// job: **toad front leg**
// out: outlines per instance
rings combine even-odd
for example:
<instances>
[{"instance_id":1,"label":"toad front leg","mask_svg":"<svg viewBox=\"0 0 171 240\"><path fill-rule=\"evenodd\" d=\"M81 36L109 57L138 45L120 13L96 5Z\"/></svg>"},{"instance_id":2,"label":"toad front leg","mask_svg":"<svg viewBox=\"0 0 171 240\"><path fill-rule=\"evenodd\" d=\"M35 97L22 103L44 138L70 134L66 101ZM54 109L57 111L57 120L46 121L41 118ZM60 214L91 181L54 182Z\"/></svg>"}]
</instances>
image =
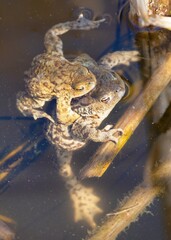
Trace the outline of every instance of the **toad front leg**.
<instances>
[{"instance_id":1,"label":"toad front leg","mask_svg":"<svg viewBox=\"0 0 171 240\"><path fill-rule=\"evenodd\" d=\"M79 139L87 139L91 140L95 142L103 142L112 141L116 143L118 142L118 139L123 133L122 129L116 129L112 126L114 125L108 125L102 129L98 129L93 123L91 119L91 121L85 121L81 119L80 121L76 121L72 126L71 131L73 135L73 137L77 137Z\"/></svg>"},{"instance_id":2,"label":"toad front leg","mask_svg":"<svg viewBox=\"0 0 171 240\"><path fill-rule=\"evenodd\" d=\"M65 95L59 97L58 100L56 107L57 118L59 122L64 124L67 125L71 125L74 121L80 117L80 115L79 115L70 108L71 100L67 94L63 94Z\"/></svg>"},{"instance_id":3,"label":"toad front leg","mask_svg":"<svg viewBox=\"0 0 171 240\"><path fill-rule=\"evenodd\" d=\"M55 93L57 97L57 104L56 108L57 118L60 123L67 125L71 125L80 115L71 109L71 100L74 98L80 97L86 94L92 90L96 85L96 79L94 75L88 69L83 66L79 64L75 64L77 65L70 65L72 66L70 70L71 74L67 75L67 79L70 79L71 84L65 83L61 83L60 87L55 88Z\"/></svg>"}]
</instances>

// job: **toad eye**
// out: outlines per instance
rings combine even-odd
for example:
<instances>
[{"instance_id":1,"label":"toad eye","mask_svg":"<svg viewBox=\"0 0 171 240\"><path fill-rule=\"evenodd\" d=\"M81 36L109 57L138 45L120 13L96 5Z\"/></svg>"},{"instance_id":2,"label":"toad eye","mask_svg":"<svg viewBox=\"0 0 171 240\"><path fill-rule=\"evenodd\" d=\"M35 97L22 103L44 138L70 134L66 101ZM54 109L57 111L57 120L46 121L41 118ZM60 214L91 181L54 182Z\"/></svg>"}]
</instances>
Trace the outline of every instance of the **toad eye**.
<instances>
[{"instance_id":1,"label":"toad eye","mask_svg":"<svg viewBox=\"0 0 171 240\"><path fill-rule=\"evenodd\" d=\"M78 85L75 85L74 89L76 90L83 91L85 88L85 86L81 84L76 84Z\"/></svg>"},{"instance_id":2,"label":"toad eye","mask_svg":"<svg viewBox=\"0 0 171 240\"><path fill-rule=\"evenodd\" d=\"M111 97L109 96L105 96L101 98L100 101L104 103L108 103L111 99Z\"/></svg>"}]
</instances>

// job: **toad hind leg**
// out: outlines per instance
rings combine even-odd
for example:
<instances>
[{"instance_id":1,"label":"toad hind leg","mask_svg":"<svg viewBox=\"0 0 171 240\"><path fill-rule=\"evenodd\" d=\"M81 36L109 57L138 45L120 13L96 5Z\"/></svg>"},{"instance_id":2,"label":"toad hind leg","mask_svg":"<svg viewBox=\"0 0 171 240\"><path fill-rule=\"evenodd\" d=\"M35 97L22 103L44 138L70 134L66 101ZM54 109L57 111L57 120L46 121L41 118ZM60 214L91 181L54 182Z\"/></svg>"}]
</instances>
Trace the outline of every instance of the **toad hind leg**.
<instances>
[{"instance_id":1,"label":"toad hind leg","mask_svg":"<svg viewBox=\"0 0 171 240\"><path fill-rule=\"evenodd\" d=\"M124 65L129 66L131 62L136 62L140 60L139 53L139 52L135 50L136 51L118 51L111 53L109 53L105 55L100 59L98 63L108 69L111 69L116 66L119 65L123 64Z\"/></svg>"},{"instance_id":2,"label":"toad hind leg","mask_svg":"<svg viewBox=\"0 0 171 240\"><path fill-rule=\"evenodd\" d=\"M45 36L44 43L47 50L49 52L55 51L59 53L59 56L63 56L63 46L62 41L58 36L63 34L69 31L70 30L88 30L92 29L97 28L99 27L100 23L105 21L105 19L101 19L96 21L89 20L84 17L83 14L80 14L77 20L65 22L66 23L61 23L57 24L50 29L51 30L48 30Z\"/></svg>"},{"instance_id":3,"label":"toad hind leg","mask_svg":"<svg viewBox=\"0 0 171 240\"><path fill-rule=\"evenodd\" d=\"M71 166L72 152L61 150L60 150L56 148L57 156L59 161L60 169L59 171L65 182L66 186L69 191L69 195L72 201L74 210L74 218L75 222L82 220L86 221L93 229L96 225L95 221L94 219L96 215L103 212L102 209L97 206L97 204L100 200L100 198L99 197L95 195L94 190L83 185L78 181L72 170Z\"/></svg>"},{"instance_id":4,"label":"toad hind leg","mask_svg":"<svg viewBox=\"0 0 171 240\"><path fill-rule=\"evenodd\" d=\"M34 99L28 96L24 91L20 91L17 95L17 107L24 116L33 116L33 117L35 120L39 118L45 118L49 119L52 123L56 123L55 122L52 117L48 114L41 110L38 110L38 108L42 108L45 102L46 101L35 99Z\"/></svg>"}]
</instances>

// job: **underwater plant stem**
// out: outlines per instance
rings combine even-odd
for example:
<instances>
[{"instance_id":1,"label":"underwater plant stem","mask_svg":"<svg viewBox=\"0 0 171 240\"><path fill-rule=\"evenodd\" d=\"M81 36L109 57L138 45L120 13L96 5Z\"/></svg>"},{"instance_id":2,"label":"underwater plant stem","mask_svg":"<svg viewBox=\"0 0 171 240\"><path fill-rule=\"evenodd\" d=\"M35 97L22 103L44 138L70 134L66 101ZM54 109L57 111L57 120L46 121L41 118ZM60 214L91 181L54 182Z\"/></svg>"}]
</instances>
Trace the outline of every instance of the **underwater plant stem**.
<instances>
[{"instance_id":1,"label":"underwater plant stem","mask_svg":"<svg viewBox=\"0 0 171 240\"><path fill-rule=\"evenodd\" d=\"M118 153L126 143L147 113L161 93L169 83L171 79L171 53L167 53L162 64L159 67L153 74L147 84L142 93L137 97L133 103L127 110L119 120L115 127L122 129L124 134L121 136L117 145L115 143L110 141L101 145L88 163L80 172L80 178L93 177L100 177L102 176Z\"/></svg>"},{"instance_id":2,"label":"underwater plant stem","mask_svg":"<svg viewBox=\"0 0 171 240\"><path fill-rule=\"evenodd\" d=\"M113 214L111 213L106 219L106 220L100 228L97 228L97 231L90 237L85 239L88 240L97 240L101 239L110 240L114 240L125 228L129 226L131 222L135 221L140 214L144 212L144 210L147 206L151 204L156 195L160 194L160 189L159 187L147 188L142 185L144 184L142 184L135 188L136 189L132 192L131 196L125 198L119 207ZM124 209L126 210L121 210Z\"/></svg>"},{"instance_id":3,"label":"underwater plant stem","mask_svg":"<svg viewBox=\"0 0 171 240\"><path fill-rule=\"evenodd\" d=\"M164 184L165 180L171 177L171 154L169 153L166 157L164 162L157 167L157 168L151 175L153 182L147 182L146 179L138 186L134 190L132 193L125 197L118 207L113 213L107 214L106 218L101 226L95 229L91 236L87 237L86 240L97 240L101 239L110 240L114 240L119 234L122 231L127 227L133 222L137 220L138 216L142 214L145 211L146 207L150 205L153 201L155 197L164 192Z\"/></svg>"},{"instance_id":4,"label":"underwater plant stem","mask_svg":"<svg viewBox=\"0 0 171 240\"><path fill-rule=\"evenodd\" d=\"M11 173L15 171L20 165L25 160L29 158L30 162L38 155L41 153L41 150L38 148L41 143L44 139L44 137L43 135L39 135L37 139L33 139L31 143L31 139L29 139L25 141L19 145L14 149L2 158L0 160L0 183L7 180Z\"/></svg>"}]
</instances>

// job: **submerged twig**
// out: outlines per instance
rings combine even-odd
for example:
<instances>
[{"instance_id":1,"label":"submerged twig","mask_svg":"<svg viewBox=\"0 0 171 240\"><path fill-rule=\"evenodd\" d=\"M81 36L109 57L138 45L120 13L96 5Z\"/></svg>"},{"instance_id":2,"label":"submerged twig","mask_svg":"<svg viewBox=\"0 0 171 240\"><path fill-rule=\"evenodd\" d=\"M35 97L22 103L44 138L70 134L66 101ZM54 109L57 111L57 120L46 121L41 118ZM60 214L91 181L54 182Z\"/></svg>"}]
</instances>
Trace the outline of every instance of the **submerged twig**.
<instances>
[{"instance_id":1,"label":"submerged twig","mask_svg":"<svg viewBox=\"0 0 171 240\"><path fill-rule=\"evenodd\" d=\"M127 227L133 222L145 211L146 207L150 205L153 201L155 197L156 197L164 191L164 183L166 179L171 178L171 156L170 151L165 159L161 159L161 165L151 174L151 178L152 182L147 182L147 178L138 186L134 190L134 191L121 202L119 207L113 213L107 214L106 220L103 223L101 227L96 228L92 235L86 238L86 240L100 240L98 239L114 240L120 233L123 230Z\"/></svg>"},{"instance_id":2,"label":"submerged twig","mask_svg":"<svg viewBox=\"0 0 171 240\"><path fill-rule=\"evenodd\" d=\"M14 173L16 174L16 171L24 164L32 162L35 157L39 155L41 152L42 144L45 148L45 140L43 135L39 135L36 139L34 138L26 140L2 158L0 160L0 186L4 187L4 184L9 182L9 180ZM12 219L2 215L0 215L0 239L5 240L12 240L16 237L14 232L9 225L9 224L13 224L15 223Z\"/></svg>"},{"instance_id":3,"label":"submerged twig","mask_svg":"<svg viewBox=\"0 0 171 240\"><path fill-rule=\"evenodd\" d=\"M151 78L147 84L144 90L137 98L120 119L116 125L116 128L121 128L124 133L120 139L117 145L110 141L102 145L96 152L88 164L81 170L80 175L81 178L92 177L101 177L107 169L115 157L125 144L131 136L144 117L152 106L158 97L171 80L171 53L167 53L165 58L163 62L159 67L153 74Z\"/></svg>"},{"instance_id":4,"label":"submerged twig","mask_svg":"<svg viewBox=\"0 0 171 240\"><path fill-rule=\"evenodd\" d=\"M4 222L0 220L0 239L5 240L13 240L15 238L15 234L13 230L10 229L8 225Z\"/></svg>"},{"instance_id":5,"label":"submerged twig","mask_svg":"<svg viewBox=\"0 0 171 240\"><path fill-rule=\"evenodd\" d=\"M100 240L98 239L112 240L116 239L120 232L130 225L130 223L136 220L137 218L153 200L155 196L159 193L161 189L159 187L147 188L145 188L142 183L133 191L130 197L126 197L121 204L117 210L121 214L115 214L108 217L106 219L101 227L96 229L92 236L86 238L86 240ZM128 208L133 205L131 204L135 204L135 208ZM121 212L123 208L126 209L126 208L129 210ZM142 200L142 196L144 201L140 201L141 198Z\"/></svg>"},{"instance_id":6,"label":"submerged twig","mask_svg":"<svg viewBox=\"0 0 171 240\"><path fill-rule=\"evenodd\" d=\"M0 160L0 184L4 183L10 177L12 173L16 172L17 170L22 164L27 163L27 164L32 162L35 158L37 156L41 154L41 152L42 146L46 147L46 141L43 135L41 135L36 138L38 139L29 139L25 141L19 145L2 158Z\"/></svg>"}]
</instances>

